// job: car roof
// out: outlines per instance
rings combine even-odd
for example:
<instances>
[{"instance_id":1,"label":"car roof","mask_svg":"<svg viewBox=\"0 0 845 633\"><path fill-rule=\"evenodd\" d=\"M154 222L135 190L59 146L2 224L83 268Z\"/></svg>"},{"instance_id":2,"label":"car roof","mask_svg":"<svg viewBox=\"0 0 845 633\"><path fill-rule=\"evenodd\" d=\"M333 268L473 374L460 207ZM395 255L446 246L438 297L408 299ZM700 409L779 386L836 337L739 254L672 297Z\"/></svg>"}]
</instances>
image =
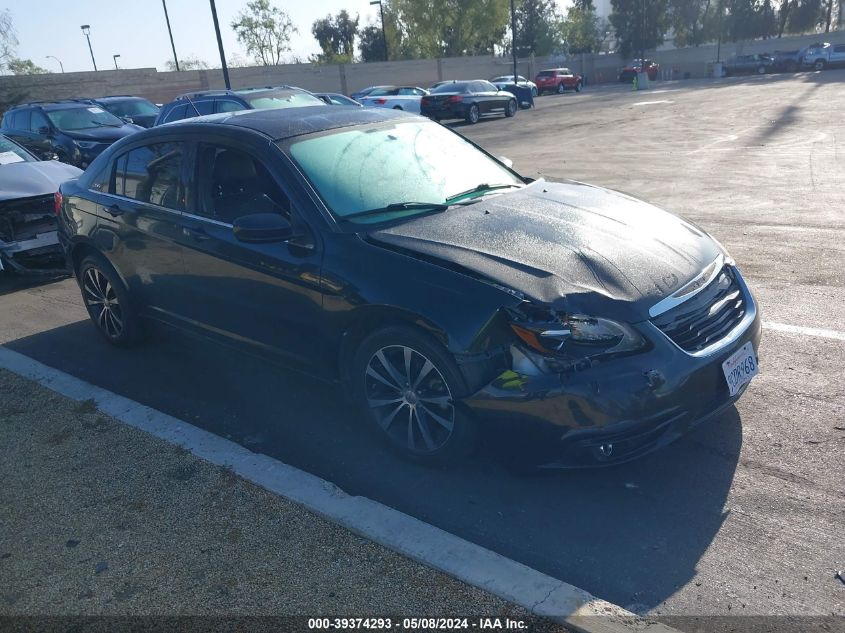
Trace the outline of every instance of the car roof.
<instances>
[{"instance_id":1,"label":"car roof","mask_svg":"<svg viewBox=\"0 0 845 633\"><path fill-rule=\"evenodd\" d=\"M88 106L95 105L92 99L64 99L66 100L42 101L37 101L18 104L8 109L7 111L11 111L15 109L31 107L39 107L51 109L64 109L78 107L88 105Z\"/></svg>"},{"instance_id":2,"label":"car roof","mask_svg":"<svg viewBox=\"0 0 845 633\"><path fill-rule=\"evenodd\" d=\"M152 129L173 128L185 126L196 130L194 126L219 125L243 128L255 131L277 140L282 140L301 135L352 126L376 123L400 119L421 118L399 110L376 108L339 108L327 106L305 106L291 108L248 110L195 117L172 122Z\"/></svg>"},{"instance_id":3,"label":"car roof","mask_svg":"<svg viewBox=\"0 0 845 633\"><path fill-rule=\"evenodd\" d=\"M93 101L98 101L103 102L119 100L140 100L149 101L143 97L138 96L134 95L109 95L102 97L92 98Z\"/></svg>"}]
</instances>

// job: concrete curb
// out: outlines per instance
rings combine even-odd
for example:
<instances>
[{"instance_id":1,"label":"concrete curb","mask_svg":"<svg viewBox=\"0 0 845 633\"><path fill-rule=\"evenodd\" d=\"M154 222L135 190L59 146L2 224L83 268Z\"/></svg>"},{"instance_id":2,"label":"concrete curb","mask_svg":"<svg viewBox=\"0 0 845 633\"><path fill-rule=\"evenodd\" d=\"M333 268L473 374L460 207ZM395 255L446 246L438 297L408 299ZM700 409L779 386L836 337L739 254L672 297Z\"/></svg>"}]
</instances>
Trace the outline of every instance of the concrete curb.
<instances>
[{"instance_id":1,"label":"concrete curb","mask_svg":"<svg viewBox=\"0 0 845 633\"><path fill-rule=\"evenodd\" d=\"M37 382L47 388L77 401L94 400L99 410L131 426L186 449L201 459L228 468L241 477L301 505L323 517L381 545L518 605L538 615L545 616L584 633L671 633L675 629L636 615L618 606L595 597L585 591L537 571L368 498L348 495L334 484L201 429L181 420L76 378L4 347L0 346L0 367Z\"/></svg>"}]
</instances>

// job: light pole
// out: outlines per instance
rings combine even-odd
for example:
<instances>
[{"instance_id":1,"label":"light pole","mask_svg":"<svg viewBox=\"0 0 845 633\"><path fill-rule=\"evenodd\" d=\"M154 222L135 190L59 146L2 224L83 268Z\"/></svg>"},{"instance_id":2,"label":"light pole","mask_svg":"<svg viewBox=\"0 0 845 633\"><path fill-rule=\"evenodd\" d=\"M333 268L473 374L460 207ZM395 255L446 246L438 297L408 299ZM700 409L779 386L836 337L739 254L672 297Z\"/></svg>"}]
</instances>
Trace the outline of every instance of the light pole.
<instances>
[{"instance_id":1,"label":"light pole","mask_svg":"<svg viewBox=\"0 0 845 633\"><path fill-rule=\"evenodd\" d=\"M162 0L167 26L174 58L175 67L177 72L180 70L178 58L176 53L175 46L170 23L166 4L166 0Z\"/></svg>"},{"instance_id":2,"label":"light pole","mask_svg":"<svg viewBox=\"0 0 845 633\"><path fill-rule=\"evenodd\" d=\"M95 72L98 70L96 64L90 40L90 25L84 24L86 25L81 25L81 29L85 35L88 43L89 50L94 68Z\"/></svg>"},{"instance_id":3,"label":"light pole","mask_svg":"<svg viewBox=\"0 0 845 633\"><path fill-rule=\"evenodd\" d=\"M380 14L382 30L383 42L385 61L389 61L388 47L386 37L385 23L383 9L383 5L382 0L372 0L368 3L371 5L379 5Z\"/></svg>"},{"instance_id":4,"label":"light pole","mask_svg":"<svg viewBox=\"0 0 845 633\"><path fill-rule=\"evenodd\" d=\"M511 25L512 37L512 48L513 70L513 82L515 86L518 85L517 58L516 31L516 18L514 0L510 0Z\"/></svg>"},{"instance_id":5,"label":"light pole","mask_svg":"<svg viewBox=\"0 0 845 633\"><path fill-rule=\"evenodd\" d=\"M217 40L224 78L226 89L231 90L230 82L221 35L219 25L216 8L215 0L210 0L210 4Z\"/></svg>"},{"instance_id":6,"label":"light pole","mask_svg":"<svg viewBox=\"0 0 845 633\"><path fill-rule=\"evenodd\" d=\"M48 55L44 58L50 58L54 59L59 63L61 70L62 73L64 73L63 65L61 61L61 60L56 57L51 55Z\"/></svg>"},{"instance_id":7,"label":"light pole","mask_svg":"<svg viewBox=\"0 0 845 633\"><path fill-rule=\"evenodd\" d=\"M119 70L117 60L121 55L119 54L114 54L113 57L115 68L115 70Z\"/></svg>"}]
</instances>

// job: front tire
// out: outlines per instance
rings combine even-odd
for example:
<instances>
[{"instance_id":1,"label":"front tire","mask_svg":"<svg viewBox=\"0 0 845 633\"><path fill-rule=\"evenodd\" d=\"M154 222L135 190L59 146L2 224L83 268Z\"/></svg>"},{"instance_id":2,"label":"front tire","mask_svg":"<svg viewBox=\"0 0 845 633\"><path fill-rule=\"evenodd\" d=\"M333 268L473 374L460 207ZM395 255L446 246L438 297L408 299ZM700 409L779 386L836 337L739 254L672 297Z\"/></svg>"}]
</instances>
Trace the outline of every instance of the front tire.
<instances>
[{"instance_id":1,"label":"front tire","mask_svg":"<svg viewBox=\"0 0 845 633\"><path fill-rule=\"evenodd\" d=\"M819 71L824 70L826 65L825 61L820 59L815 61L813 66L814 70Z\"/></svg>"},{"instance_id":2,"label":"front tire","mask_svg":"<svg viewBox=\"0 0 845 633\"><path fill-rule=\"evenodd\" d=\"M764 66L759 66L757 69L757 73L758 75L762 75L766 74L766 67Z\"/></svg>"},{"instance_id":3,"label":"front tire","mask_svg":"<svg viewBox=\"0 0 845 633\"><path fill-rule=\"evenodd\" d=\"M100 334L110 343L117 346L130 346L138 337L138 320L132 307L129 294L113 267L100 255L89 255L82 260L79 269L79 280L83 301L89 316Z\"/></svg>"},{"instance_id":4,"label":"front tire","mask_svg":"<svg viewBox=\"0 0 845 633\"><path fill-rule=\"evenodd\" d=\"M515 116L517 109L517 103L515 99L510 99L505 109L505 117L511 117Z\"/></svg>"},{"instance_id":5,"label":"front tire","mask_svg":"<svg viewBox=\"0 0 845 633\"><path fill-rule=\"evenodd\" d=\"M579 93L582 91L582 82L577 82L575 86L575 91Z\"/></svg>"},{"instance_id":6,"label":"front tire","mask_svg":"<svg viewBox=\"0 0 845 633\"><path fill-rule=\"evenodd\" d=\"M466 122L470 124L475 124L479 121L480 117L480 111L477 105L473 104L470 108L466 116Z\"/></svg>"},{"instance_id":7,"label":"front tire","mask_svg":"<svg viewBox=\"0 0 845 633\"><path fill-rule=\"evenodd\" d=\"M403 456L429 463L443 463L454 462L467 455L474 447L477 433L474 421L456 406L457 401L468 393L464 379L455 361L446 349L426 333L406 326L390 326L373 333L362 342L355 356L351 373L353 394L357 403L377 431Z\"/></svg>"},{"instance_id":8,"label":"front tire","mask_svg":"<svg viewBox=\"0 0 845 633\"><path fill-rule=\"evenodd\" d=\"M565 91L565 87L563 83L562 82L558 84L557 89L557 93L559 94L563 94Z\"/></svg>"}]
</instances>

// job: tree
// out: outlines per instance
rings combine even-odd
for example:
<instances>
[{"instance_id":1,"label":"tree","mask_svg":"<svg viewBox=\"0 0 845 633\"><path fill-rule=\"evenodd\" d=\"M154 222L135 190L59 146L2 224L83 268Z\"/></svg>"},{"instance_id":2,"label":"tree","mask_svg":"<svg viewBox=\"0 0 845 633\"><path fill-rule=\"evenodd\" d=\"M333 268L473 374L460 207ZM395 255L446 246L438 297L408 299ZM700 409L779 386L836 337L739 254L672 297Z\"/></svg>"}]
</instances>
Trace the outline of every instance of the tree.
<instances>
[{"instance_id":1,"label":"tree","mask_svg":"<svg viewBox=\"0 0 845 633\"><path fill-rule=\"evenodd\" d=\"M664 41L664 37L669 25L669 19L668 0L612 0L612 12L610 16L610 20L616 32L619 52L626 57L634 53L638 55L649 49L655 48Z\"/></svg>"},{"instance_id":2,"label":"tree","mask_svg":"<svg viewBox=\"0 0 845 633\"><path fill-rule=\"evenodd\" d=\"M360 58L362 62L386 61L382 31L381 27L374 24L370 24L360 30L358 34Z\"/></svg>"},{"instance_id":3,"label":"tree","mask_svg":"<svg viewBox=\"0 0 845 633\"><path fill-rule=\"evenodd\" d=\"M46 69L37 65L30 59L22 59L11 57L6 63L8 70L14 75L25 75L46 74L50 72Z\"/></svg>"},{"instance_id":4,"label":"tree","mask_svg":"<svg viewBox=\"0 0 845 633\"><path fill-rule=\"evenodd\" d=\"M786 30L791 33L803 33L815 30L823 21L823 11L822 0L791 0L788 18L786 24Z\"/></svg>"},{"instance_id":5,"label":"tree","mask_svg":"<svg viewBox=\"0 0 845 633\"><path fill-rule=\"evenodd\" d=\"M316 57L315 61L328 63L351 62L354 54L354 44L358 29L359 17L351 18L345 8L335 16L327 15L326 18L316 20L312 26L312 33L322 49L322 53Z\"/></svg>"},{"instance_id":6,"label":"tree","mask_svg":"<svg viewBox=\"0 0 845 633\"><path fill-rule=\"evenodd\" d=\"M709 28L712 22L711 17L715 14L718 1L706 0L670 0L669 6L671 27L674 34L673 41L677 47L699 46L705 42L715 39L716 34Z\"/></svg>"},{"instance_id":7,"label":"tree","mask_svg":"<svg viewBox=\"0 0 845 633\"><path fill-rule=\"evenodd\" d=\"M568 51L573 54L592 53L600 50L602 41L601 34L599 30L599 20L589 0L580 6L574 4L568 10L566 19L563 26L563 31Z\"/></svg>"},{"instance_id":8,"label":"tree","mask_svg":"<svg viewBox=\"0 0 845 633\"><path fill-rule=\"evenodd\" d=\"M559 43L560 35L560 20L558 16L556 3L552 0L523 0L515 6L516 30L515 46L519 56L527 56L532 54L544 56L552 53Z\"/></svg>"},{"instance_id":9,"label":"tree","mask_svg":"<svg viewBox=\"0 0 845 633\"><path fill-rule=\"evenodd\" d=\"M0 71L5 70L8 66L9 61L13 59L18 45L18 41L10 13L8 10L3 10L0 14Z\"/></svg>"},{"instance_id":10,"label":"tree","mask_svg":"<svg viewBox=\"0 0 845 633\"><path fill-rule=\"evenodd\" d=\"M391 0L389 7L395 8L398 22L399 55L426 58L448 56L491 54L495 46L501 43L510 21L509 0ZM391 57L396 57L388 28L388 41ZM388 24L386 11L385 18Z\"/></svg>"},{"instance_id":11,"label":"tree","mask_svg":"<svg viewBox=\"0 0 845 633\"><path fill-rule=\"evenodd\" d=\"M231 24L240 42L245 45L248 54L252 55L257 63L267 66L272 65L278 65L281 61L282 53L290 50L289 42L291 35L298 32L287 14L282 10L269 4L269 0L251 0L246 7Z\"/></svg>"},{"instance_id":12,"label":"tree","mask_svg":"<svg viewBox=\"0 0 845 633\"><path fill-rule=\"evenodd\" d=\"M203 60L196 57L190 57L178 60L180 69L184 71L191 70L200 70L209 68L209 64ZM169 71L176 71L176 66L173 60L169 60L164 64Z\"/></svg>"}]
</instances>

